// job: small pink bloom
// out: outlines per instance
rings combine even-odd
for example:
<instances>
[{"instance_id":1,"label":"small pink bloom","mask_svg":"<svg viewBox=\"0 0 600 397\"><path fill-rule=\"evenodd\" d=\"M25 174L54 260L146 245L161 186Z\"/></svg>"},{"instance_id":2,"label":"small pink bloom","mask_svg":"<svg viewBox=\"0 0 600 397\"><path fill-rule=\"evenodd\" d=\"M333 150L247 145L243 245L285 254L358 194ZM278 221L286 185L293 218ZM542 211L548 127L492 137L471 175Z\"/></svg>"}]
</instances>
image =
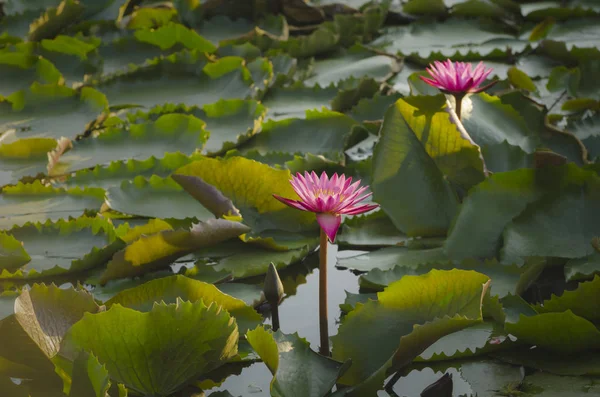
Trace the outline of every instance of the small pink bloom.
<instances>
[{"instance_id":1,"label":"small pink bloom","mask_svg":"<svg viewBox=\"0 0 600 397\"><path fill-rule=\"evenodd\" d=\"M341 222L341 214L355 215L370 211L378 207L378 204L358 204L373 193L363 194L367 188L366 186L358 188L360 180L352 184L352 178L346 178L343 174L339 177L336 172L330 180L324 171L320 178L314 171L310 173L305 172L303 177L299 172L289 181L301 200L294 200L281 197L277 195L273 195L276 199L293 208L316 213L317 221L332 243L334 241Z\"/></svg>"},{"instance_id":2,"label":"small pink bloom","mask_svg":"<svg viewBox=\"0 0 600 397\"><path fill-rule=\"evenodd\" d=\"M459 62L453 62L449 59L444 62L436 61L426 69L429 74L432 78L422 76L418 76L428 84L439 89L444 93L456 95L456 94L477 93L482 91L492 86L495 81L483 87L478 87L489 75L494 69L490 68L486 70L485 65L481 62L473 69L471 63Z\"/></svg>"}]
</instances>

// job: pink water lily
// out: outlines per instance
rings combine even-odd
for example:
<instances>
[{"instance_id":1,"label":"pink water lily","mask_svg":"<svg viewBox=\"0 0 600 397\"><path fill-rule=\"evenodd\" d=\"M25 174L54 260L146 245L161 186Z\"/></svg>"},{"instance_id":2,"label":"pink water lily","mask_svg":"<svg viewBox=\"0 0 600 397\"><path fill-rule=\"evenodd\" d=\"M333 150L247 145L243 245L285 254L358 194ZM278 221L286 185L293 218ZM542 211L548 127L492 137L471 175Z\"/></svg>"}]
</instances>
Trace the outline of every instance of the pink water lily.
<instances>
[{"instance_id":1,"label":"pink water lily","mask_svg":"<svg viewBox=\"0 0 600 397\"><path fill-rule=\"evenodd\" d=\"M291 185L301 200L294 200L273 195L276 199L293 208L316 213L317 221L331 242L334 242L338 230L341 223L341 215L355 215L370 211L378 207L378 204L358 204L373 193L363 194L368 186L359 187L360 180L353 183L351 177L347 178L343 173L340 177L336 172L330 179L324 171L319 177L314 171L310 173L306 172L302 175L298 172L291 180Z\"/></svg>"},{"instance_id":2,"label":"pink water lily","mask_svg":"<svg viewBox=\"0 0 600 397\"><path fill-rule=\"evenodd\" d=\"M423 81L430 85L439 89L445 93L455 95L463 95L467 93L476 93L481 92L495 84L495 81L483 87L479 87L492 71L492 68L486 69L485 65L481 62L473 69L471 63L461 62L453 62L449 59L443 62L436 61L426 69L429 74L432 78L419 76Z\"/></svg>"}]
</instances>

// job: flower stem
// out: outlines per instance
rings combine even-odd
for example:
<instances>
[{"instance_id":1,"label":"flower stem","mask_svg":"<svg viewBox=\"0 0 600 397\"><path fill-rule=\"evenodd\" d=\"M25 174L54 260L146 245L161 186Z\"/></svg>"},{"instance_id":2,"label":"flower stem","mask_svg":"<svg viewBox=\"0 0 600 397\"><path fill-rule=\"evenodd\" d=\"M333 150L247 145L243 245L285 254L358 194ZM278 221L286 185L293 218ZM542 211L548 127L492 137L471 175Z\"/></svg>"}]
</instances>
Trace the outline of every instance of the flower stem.
<instances>
[{"instance_id":1,"label":"flower stem","mask_svg":"<svg viewBox=\"0 0 600 397\"><path fill-rule=\"evenodd\" d=\"M461 120L462 106L462 102L463 96L455 96L455 110L458 120Z\"/></svg>"},{"instance_id":2,"label":"flower stem","mask_svg":"<svg viewBox=\"0 0 600 397\"><path fill-rule=\"evenodd\" d=\"M320 235L319 264L320 264L319 271L319 314L320 336L320 354L326 356L330 356L329 347L328 320L327 297L327 256L328 238L325 232L321 228Z\"/></svg>"}]
</instances>

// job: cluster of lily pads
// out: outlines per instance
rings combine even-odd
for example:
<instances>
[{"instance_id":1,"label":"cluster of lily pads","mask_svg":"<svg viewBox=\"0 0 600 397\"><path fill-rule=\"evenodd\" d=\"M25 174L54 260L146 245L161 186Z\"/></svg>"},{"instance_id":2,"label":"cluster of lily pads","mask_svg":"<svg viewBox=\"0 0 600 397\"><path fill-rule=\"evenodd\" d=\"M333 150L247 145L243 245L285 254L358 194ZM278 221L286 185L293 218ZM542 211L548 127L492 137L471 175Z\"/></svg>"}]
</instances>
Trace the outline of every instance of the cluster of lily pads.
<instances>
[{"instance_id":1,"label":"cluster of lily pads","mask_svg":"<svg viewBox=\"0 0 600 397\"><path fill-rule=\"evenodd\" d=\"M249 395L298 396L590 396L600 393L600 224L600 7L595 0L532 2L509 0L312 0L171 0L5 0L0 6L0 396L214 396ZM280 273L285 303L293 300L318 266L319 224L314 214L284 205L301 206L292 174L345 175L370 186L362 211L341 211L341 227L328 237L338 245L337 270L329 273L330 290L350 289L340 306L338 329L330 329L331 358L287 323L274 332L262 288L271 263ZM448 58L473 75L450 88ZM318 329L317 308L306 304L297 316ZM350 287L336 282L343 272L356 274ZM243 379L244 391L234 390L233 378ZM323 203L311 201L310 211L321 212Z\"/></svg>"}]
</instances>

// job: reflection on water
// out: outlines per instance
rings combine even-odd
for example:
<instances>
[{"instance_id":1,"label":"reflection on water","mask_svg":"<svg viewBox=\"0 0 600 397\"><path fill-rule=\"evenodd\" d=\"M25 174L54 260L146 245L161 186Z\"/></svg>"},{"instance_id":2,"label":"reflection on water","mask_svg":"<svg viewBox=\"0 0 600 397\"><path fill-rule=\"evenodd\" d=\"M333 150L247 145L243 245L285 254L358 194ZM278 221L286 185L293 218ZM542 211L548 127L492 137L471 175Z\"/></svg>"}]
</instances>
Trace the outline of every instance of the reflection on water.
<instances>
[{"instance_id":1,"label":"reflection on water","mask_svg":"<svg viewBox=\"0 0 600 397\"><path fill-rule=\"evenodd\" d=\"M285 271L279 272L287 294L280 306L279 312L281 331L287 334L297 333L311 344L313 350L318 351L319 346L318 309L318 281L319 277L318 262L318 255L310 255L303 267L304 269L315 267L311 273L307 274L305 283L301 284L292 283L289 279L304 281L296 268L289 273ZM358 293L358 283L357 276L347 270L340 270L335 267L338 250L337 245L330 245L328 251L328 297L329 319L329 332L331 337L336 334L341 313L339 306L346 298L345 291ZM231 376L219 387L211 390L208 394L215 391L227 390L234 396L269 396L269 386L272 376L264 363L260 362L242 370L241 374L237 376ZM343 251L339 256L354 255L354 251ZM270 324L270 319L266 319L265 324Z\"/></svg>"}]
</instances>

